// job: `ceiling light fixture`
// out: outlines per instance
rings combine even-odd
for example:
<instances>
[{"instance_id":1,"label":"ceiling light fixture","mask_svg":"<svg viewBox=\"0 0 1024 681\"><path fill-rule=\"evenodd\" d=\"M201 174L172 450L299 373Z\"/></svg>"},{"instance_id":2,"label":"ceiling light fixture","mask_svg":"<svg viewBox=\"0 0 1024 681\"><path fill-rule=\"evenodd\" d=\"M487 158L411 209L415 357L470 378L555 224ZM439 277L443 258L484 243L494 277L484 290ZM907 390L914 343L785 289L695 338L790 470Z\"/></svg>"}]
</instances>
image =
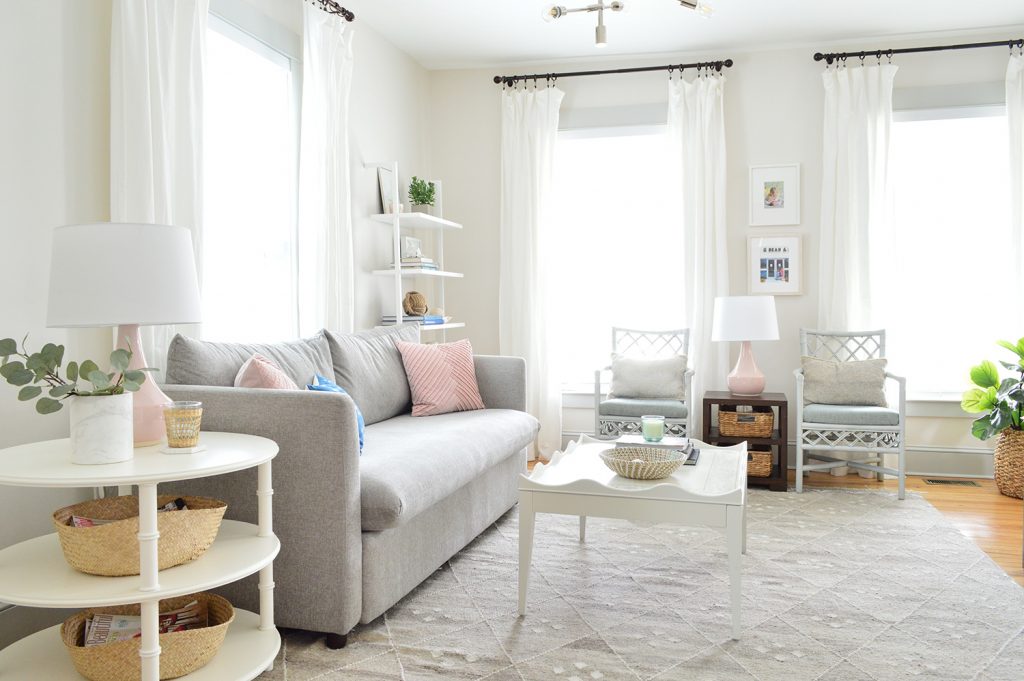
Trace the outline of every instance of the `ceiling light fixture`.
<instances>
[{"instance_id":1,"label":"ceiling light fixture","mask_svg":"<svg viewBox=\"0 0 1024 681\"><path fill-rule=\"evenodd\" d=\"M598 12L598 21L595 31L595 43L597 47L605 47L607 43L607 32L602 15L606 9L617 13L624 9L624 3L615 1L605 4L604 0L599 0L597 3L583 7L570 9L563 6L552 6L546 9L543 16L546 21L552 21L571 13L590 12Z\"/></svg>"},{"instance_id":2,"label":"ceiling light fixture","mask_svg":"<svg viewBox=\"0 0 1024 681\"><path fill-rule=\"evenodd\" d=\"M568 8L556 5L548 7L544 12L543 17L546 21L551 22L568 14L584 12L597 12L598 22L595 31L595 43L597 47L605 47L607 43L607 31L604 21L604 10L619 12L624 9L624 2L615 1L605 4L604 0L599 0L597 3L577 8ZM704 17L710 17L713 11L706 0L678 0L680 5L696 12Z\"/></svg>"}]
</instances>

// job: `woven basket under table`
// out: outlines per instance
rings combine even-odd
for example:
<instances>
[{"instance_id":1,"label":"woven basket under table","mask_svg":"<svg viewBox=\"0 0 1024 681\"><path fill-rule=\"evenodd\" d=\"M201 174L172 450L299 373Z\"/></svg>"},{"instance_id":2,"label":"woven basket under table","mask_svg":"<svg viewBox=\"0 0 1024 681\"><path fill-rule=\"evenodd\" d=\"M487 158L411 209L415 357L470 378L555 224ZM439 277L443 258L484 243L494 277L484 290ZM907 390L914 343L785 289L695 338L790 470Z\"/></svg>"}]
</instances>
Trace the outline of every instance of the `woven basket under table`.
<instances>
[{"instance_id":1,"label":"woven basket under table","mask_svg":"<svg viewBox=\"0 0 1024 681\"><path fill-rule=\"evenodd\" d=\"M138 496L121 496L83 502L60 509L52 515L65 559L71 567L81 572L104 576L139 575L140 561L138 536L139 529ZM158 568L161 570L197 559L205 553L216 537L227 506L225 502L205 497L183 496L188 509L157 513L157 524L160 535L158 545ZM108 524L92 527L74 527L68 524L72 515L116 521ZM157 502L162 506L179 498L173 495L160 495Z\"/></svg>"},{"instance_id":2,"label":"woven basket under table","mask_svg":"<svg viewBox=\"0 0 1024 681\"><path fill-rule=\"evenodd\" d=\"M748 450L747 455L747 473L748 477L770 477L773 465L772 458L772 452L769 450Z\"/></svg>"},{"instance_id":3,"label":"woven basket under table","mask_svg":"<svg viewBox=\"0 0 1024 681\"><path fill-rule=\"evenodd\" d=\"M161 613L183 607L194 600L205 601L208 609L209 627L159 635L160 655L160 679L174 679L188 674L207 664L215 655L223 643L229 626L234 618L234 609L225 598L211 593L201 593L162 600L159 607ZM80 612L65 620L60 631L62 640L78 673L91 681L140 681L141 671L139 652L141 642L139 638L94 646L84 647L84 631L86 619L96 613L123 615L140 615L140 605L130 605L101 607Z\"/></svg>"},{"instance_id":4,"label":"woven basket under table","mask_svg":"<svg viewBox=\"0 0 1024 681\"><path fill-rule=\"evenodd\" d=\"M724 407L719 410L719 430L722 435L731 436L759 437L766 438L772 436L774 423L774 413L771 407L755 407L753 412L738 412Z\"/></svg>"}]
</instances>

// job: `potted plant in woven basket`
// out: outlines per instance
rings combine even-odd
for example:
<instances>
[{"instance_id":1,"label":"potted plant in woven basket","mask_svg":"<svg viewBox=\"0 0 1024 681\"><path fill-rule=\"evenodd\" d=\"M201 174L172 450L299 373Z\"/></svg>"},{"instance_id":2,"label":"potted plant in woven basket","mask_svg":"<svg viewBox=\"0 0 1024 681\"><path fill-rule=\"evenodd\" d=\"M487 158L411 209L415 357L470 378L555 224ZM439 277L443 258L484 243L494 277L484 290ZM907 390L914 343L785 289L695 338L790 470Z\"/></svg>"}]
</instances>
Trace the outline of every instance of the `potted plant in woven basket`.
<instances>
[{"instance_id":1,"label":"potted plant in woven basket","mask_svg":"<svg viewBox=\"0 0 1024 681\"><path fill-rule=\"evenodd\" d=\"M14 339L0 339L0 377L19 389L18 396L19 401L36 400L35 409L40 414L50 414L61 410L66 400L70 406L70 434L73 464L114 463L131 459L133 455L133 411L132 392L137 391L146 379L144 370L128 370L132 350L115 349L108 358L113 371L103 372L94 361L70 362L63 368L65 346L47 343L38 352L30 353L25 345L26 337L19 348Z\"/></svg>"},{"instance_id":2,"label":"potted plant in woven basket","mask_svg":"<svg viewBox=\"0 0 1024 681\"><path fill-rule=\"evenodd\" d=\"M1015 375L1002 379L995 364L987 360L971 369L970 376L976 387L964 392L961 405L965 412L982 414L972 423L972 435L984 441L998 434L999 438L994 455L995 478L998 489L1002 494L1017 498L1024 498L1024 337L1015 344L1007 341L998 341L999 345L1013 352L1018 357L1016 362L999 361L1002 365Z\"/></svg>"}]
</instances>

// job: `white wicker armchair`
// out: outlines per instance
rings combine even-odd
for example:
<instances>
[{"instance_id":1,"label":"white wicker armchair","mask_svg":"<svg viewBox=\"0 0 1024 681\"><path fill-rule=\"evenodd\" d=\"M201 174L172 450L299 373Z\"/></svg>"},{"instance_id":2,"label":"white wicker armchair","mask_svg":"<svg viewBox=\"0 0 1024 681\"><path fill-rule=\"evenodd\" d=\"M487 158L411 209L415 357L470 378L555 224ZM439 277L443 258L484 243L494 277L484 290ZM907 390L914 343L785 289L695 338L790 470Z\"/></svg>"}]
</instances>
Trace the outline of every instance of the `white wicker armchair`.
<instances>
[{"instance_id":1,"label":"white wicker armchair","mask_svg":"<svg viewBox=\"0 0 1024 681\"><path fill-rule=\"evenodd\" d=\"M796 457L796 491L802 492L804 471L825 470L841 466L874 472L881 481L885 474L898 476L898 499L905 498L905 463L906 379L886 371L886 379L897 383L899 396L897 408L815 404L805 405L803 396L804 378L802 368L795 371L797 385L796 413L798 418ZM833 361L855 361L885 357L885 330L858 332L829 332L800 329L801 355ZM829 451L868 452L868 457L853 460L846 460L820 453ZM884 466L885 453L897 454L898 466L895 470ZM805 451L807 460L816 460L820 463L805 463Z\"/></svg>"},{"instance_id":2,"label":"white wicker armchair","mask_svg":"<svg viewBox=\"0 0 1024 681\"><path fill-rule=\"evenodd\" d=\"M656 398L649 399L607 398L603 383L604 374L612 369L609 365L596 371L594 392L595 436L601 438L615 438L621 435L639 433L641 416L652 414L666 416L666 435L688 437L691 431L693 369L687 369L683 376L685 393L684 401ZM678 355L686 355L688 350L689 329L662 331L645 331L612 327L612 353L621 356L657 358Z\"/></svg>"}]
</instances>

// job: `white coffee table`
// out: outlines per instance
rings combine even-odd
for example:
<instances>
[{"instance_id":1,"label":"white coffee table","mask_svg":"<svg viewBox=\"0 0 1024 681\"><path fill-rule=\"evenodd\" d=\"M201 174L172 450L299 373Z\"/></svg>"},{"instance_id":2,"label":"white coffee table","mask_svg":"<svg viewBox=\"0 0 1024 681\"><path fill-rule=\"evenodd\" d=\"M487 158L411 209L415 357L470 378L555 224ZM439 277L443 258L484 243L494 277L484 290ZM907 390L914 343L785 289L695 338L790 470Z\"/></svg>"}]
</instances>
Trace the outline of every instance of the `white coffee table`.
<instances>
[{"instance_id":1,"label":"white coffee table","mask_svg":"<svg viewBox=\"0 0 1024 681\"><path fill-rule=\"evenodd\" d=\"M741 555L746 552L746 443L725 447L716 447L692 440L701 453L696 466L682 466L669 478L649 481L633 480L618 476L600 460L599 452L614 447L614 443L581 436L580 440L571 443L564 452L556 453L548 464L538 463L530 475L521 475L519 490L519 614L525 614L536 513L576 515L580 517L580 541L585 541L586 516L614 518L639 521L708 526L725 530L728 553L733 639L740 639Z\"/></svg>"}]
</instances>

